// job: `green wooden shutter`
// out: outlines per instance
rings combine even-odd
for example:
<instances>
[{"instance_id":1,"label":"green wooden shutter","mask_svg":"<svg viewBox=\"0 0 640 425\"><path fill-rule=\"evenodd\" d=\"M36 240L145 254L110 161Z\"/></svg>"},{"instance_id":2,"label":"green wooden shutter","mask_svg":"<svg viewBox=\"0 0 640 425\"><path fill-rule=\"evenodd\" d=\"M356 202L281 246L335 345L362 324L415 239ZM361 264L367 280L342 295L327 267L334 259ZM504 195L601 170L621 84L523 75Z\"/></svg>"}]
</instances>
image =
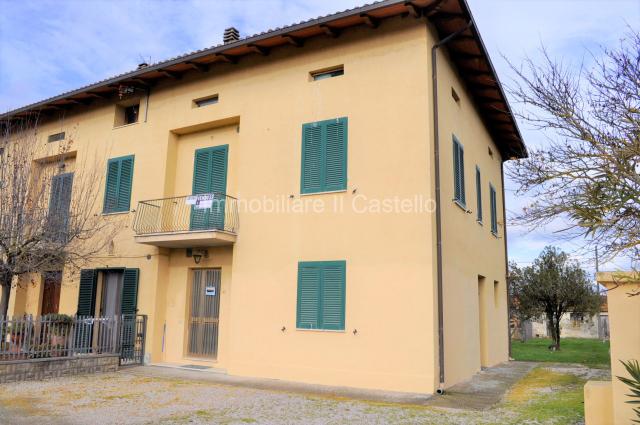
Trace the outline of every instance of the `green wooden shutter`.
<instances>
[{"instance_id":1,"label":"green wooden shutter","mask_svg":"<svg viewBox=\"0 0 640 425\"><path fill-rule=\"evenodd\" d=\"M331 191L345 190L347 186L347 151L348 129L348 117L340 118L304 124L302 130L302 150L301 193L313 193Z\"/></svg>"},{"instance_id":2,"label":"green wooden shutter","mask_svg":"<svg viewBox=\"0 0 640 425\"><path fill-rule=\"evenodd\" d=\"M465 206L466 204L465 193L464 170L464 151L462 146L455 136L453 136L453 159L454 181L454 200Z\"/></svg>"},{"instance_id":3,"label":"green wooden shutter","mask_svg":"<svg viewBox=\"0 0 640 425\"><path fill-rule=\"evenodd\" d=\"M321 269L311 263L306 263L300 262L298 272L297 311L296 327L302 329L319 329L319 324L320 289L321 279Z\"/></svg>"},{"instance_id":4,"label":"green wooden shutter","mask_svg":"<svg viewBox=\"0 0 640 425\"><path fill-rule=\"evenodd\" d=\"M497 228L497 204L496 193L495 189L491 184L490 186L490 197L491 219L491 232L495 234L497 234L498 229Z\"/></svg>"},{"instance_id":5,"label":"green wooden shutter","mask_svg":"<svg viewBox=\"0 0 640 425\"><path fill-rule=\"evenodd\" d=\"M131 156L120 159L120 175L118 189L118 193L117 210L121 212L128 211L130 210L131 193L132 185L134 158Z\"/></svg>"},{"instance_id":6,"label":"green wooden shutter","mask_svg":"<svg viewBox=\"0 0 640 425\"><path fill-rule=\"evenodd\" d=\"M66 173L53 176L51 184L51 191L48 215L48 229L51 233L54 241L66 241L69 221L69 215L71 198L73 181L73 173Z\"/></svg>"},{"instance_id":7,"label":"green wooden shutter","mask_svg":"<svg viewBox=\"0 0 640 425\"><path fill-rule=\"evenodd\" d=\"M324 264L322 269L321 292L321 312L320 316L321 320L320 326L322 329L335 330L344 330L345 320L345 261L337 261L335 262L328 262Z\"/></svg>"},{"instance_id":8,"label":"green wooden shutter","mask_svg":"<svg viewBox=\"0 0 640 425\"><path fill-rule=\"evenodd\" d=\"M211 193L215 194L214 201L209 219L209 224L210 228L224 230L226 198L227 171L228 155L228 145L215 147L211 149Z\"/></svg>"},{"instance_id":9,"label":"green wooden shutter","mask_svg":"<svg viewBox=\"0 0 640 425\"><path fill-rule=\"evenodd\" d=\"M137 302L139 278L139 269L130 269L128 268L124 270L121 303L121 314L126 315L135 315L137 312Z\"/></svg>"},{"instance_id":10,"label":"green wooden shutter","mask_svg":"<svg viewBox=\"0 0 640 425\"><path fill-rule=\"evenodd\" d=\"M481 178L481 173L479 167L476 166L476 180L477 202L477 221L481 223L483 219L482 201Z\"/></svg>"},{"instance_id":11,"label":"green wooden shutter","mask_svg":"<svg viewBox=\"0 0 640 425\"><path fill-rule=\"evenodd\" d=\"M318 262L300 262L298 267L297 319L296 326L301 329L311 329L344 330L345 324L345 281L346 261L320 261Z\"/></svg>"},{"instance_id":12,"label":"green wooden shutter","mask_svg":"<svg viewBox=\"0 0 640 425\"><path fill-rule=\"evenodd\" d=\"M77 315L80 316L94 316L95 312L96 293L97 285L97 271L93 269L83 269L80 273L80 284L78 300Z\"/></svg>"},{"instance_id":13,"label":"green wooden shutter","mask_svg":"<svg viewBox=\"0 0 640 425\"><path fill-rule=\"evenodd\" d=\"M194 172L192 190L192 194L205 194L212 193L216 194L212 209L200 209L192 208L190 229L193 230L224 229L225 207L227 177L228 155L228 145L224 145L214 147L199 149L195 151L194 166Z\"/></svg>"},{"instance_id":14,"label":"green wooden shutter","mask_svg":"<svg viewBox=\"0 0 640 425\"><path fill-rule=\"evenodd\" d=\"M103 213L124 212L129 211L130 207L131 193L134 165L134 156L125 156L127 157L113 158L108 161L104 203L103 209Z\"/></svg>"},{"instance_id":15,"label":"green wooden shutter","mask_svg":"<svg viewBox=\"0 0 640 425\"><path fill-rule=\"evenodd\" d=\"M340 119L326 121L323 126L324 132L325 164L324 162L324 191L333 191L346 189L347 155L347 118L338 118Z\"/></svg>"},{"instance_id":16,"label":"green wooden shutter","mask_svg":"<svg viewBox=\"0 0 640 425\"><path fill-rule=\"evenodd\" d=\"M118 200L118 182L120 166L120 162L112 159L108 161L107 168L107 173L105 189L105 194L103 211L106 213L113 212L117 208Z\"/></svg>"},{"instance_id":17,"label":"green wooden shutter","mask_svg":"<svg viewBox=\"0 0 640 425\"><path fill-rule=\"evenodd\" d=\"M322 140L322 129L317 123L303 125L302 163L301 186L301 193L312 193L322 191L322 159L323 155Z\"/></svg>"}]
</instances>

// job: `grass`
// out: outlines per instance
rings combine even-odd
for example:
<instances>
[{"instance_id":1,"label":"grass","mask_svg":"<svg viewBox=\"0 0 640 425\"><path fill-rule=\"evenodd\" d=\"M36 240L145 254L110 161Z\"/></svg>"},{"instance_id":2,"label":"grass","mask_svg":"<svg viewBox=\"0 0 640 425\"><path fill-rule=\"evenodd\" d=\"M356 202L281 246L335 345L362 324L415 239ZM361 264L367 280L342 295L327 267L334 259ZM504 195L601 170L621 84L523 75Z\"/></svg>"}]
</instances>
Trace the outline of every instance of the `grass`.
<instances>
[{"instance_id":1,"label":"grass","mask_svg":"<svg viewBox=\"0 0 640 425\"><path fill-rule=\"evenodd\" d=\"M578 363L593 367L610 367L609 341L603 342L597 339L567 338L561 339L560 351L552 351L547 348L551 343L551 339L542 339L536 338L523 343L519 341L512 341L512 357L516 360L525 361L548 362L571 363Z\"/></svg>"},{"instance_id":2,"label":"grass","mask_svg":"<svg viewBox=\"0 0 640 425\"><path fill-rule=\"evenodd\" d=\"M514 415L513 422L517 424L526 423L562 424L579 423L583 418L583 386L586 381L571 374L558 373L542 368L535 369L514 385L505 398L504 407L508 410L512 411Z\"/></svg>"}]
</instances>

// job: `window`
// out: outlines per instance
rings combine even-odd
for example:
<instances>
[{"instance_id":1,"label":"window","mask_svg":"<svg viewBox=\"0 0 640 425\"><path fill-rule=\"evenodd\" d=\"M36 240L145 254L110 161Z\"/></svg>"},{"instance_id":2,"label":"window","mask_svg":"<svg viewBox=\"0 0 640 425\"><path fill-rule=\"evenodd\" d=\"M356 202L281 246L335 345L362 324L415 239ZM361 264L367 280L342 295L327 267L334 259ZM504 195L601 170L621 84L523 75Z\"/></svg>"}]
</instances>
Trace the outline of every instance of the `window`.
<instances>
[{"instance_id":1,"label":"window","mask_svg":"<svg viewBox=\"0 0 640 425\"><path fill-rule=\"evenodd\" d=\"M65 132L60 132L58 133L57 133L49 135L47 140L49 143L58 141L66 139L65 138Z\"/></svg>"},{"instance_id":2,"label":"window","mask_svg":"<svg viewBox=\"0 0 640 425\"><path fill-rule=\"evenodd\" d=\"M116 127L133 124L138 122L139 118L140 107L139 102L136 101L136 103L126 103L122 105L116 105L116 112L115 116L114 125Z\"/></svg>"},{"instance_id":3,"label":"window","mask_svg":"<svg viewBox=\"0 0 640 425\"><path fill-rule=\"evenodd\" d=\"M127 212L130 208L130 203L132 182L134 161L134 156L127 156L125 157L115 158L108 160L103 213Z\"/></svg>"},{"instance_id":4,"label":"window","mask_svg":"<svg viewBox=\"0 0 640 425\"><path fill-rule=\"evenodd\" d=\"M297 312L296 325L298 329L345 330L345 291L346 261L322 261L320 262L299 262L298 269Z\"/></svg>"},{"instance_id":5,"label":"window","mask_svg":"<svg viewBox=\"0 0 640 425\"><path fill-rule=\"evenodd\" d=\"M51 193L50 195L47 228L50 233L53 241L60 242L66 242L68 237L67 233L68 231L69 217L71 197L73 181L73 173L64 173L52 177L51 184Z\"/></svg>"},{"instance_id":6,"label":"window","mask_svg":"<svg viewBox=\"0 0 640 425\"><path fill-rule=\"evenodd\" d=\"M313 81L323 80L324 79L331 78L344 75L344 66L340 66L331 69L311 72L310 74Z\"/></svg>"},{"instance_id":7,"label":"window","mask_svg":"<svg viewBox=\"0 0 640 425\"><path fill-rule=\"evenodd\" d=\"M210 96L205 98L197 99L193 101L196 107L202 107L218 103L219 99L219 97L216 93L216 95Z\"/></svg>"},{"instance_id":8,"label":"window","mask_svg":"<svg viewBox=\"0 0 640 425\"><path fill-rule=\"evenodd\" d=\"M454 180L454 201L458 203L461 207L466 207L464 172L464 152L463 147L456 137L453 135L453 158Z\"/></svg>"},{"instance_id":9,"label":"window","mask_svg":"<svg viewBox=\"0 0 640 425\"><path fill-rule=\"evenodd\" d=\"M496 192L494 187L490 183L490 197L491 219L491 232L496 236L498 231L497 224L497 207Z\"/></svg>"},{"instance_id":10,"label":"window","mask_svg":"<svg viewBox=\"0 0 640 425\"><path fill-rule=\"evenodd\" d=\"M455 102L459 104L460 100L460 98L458 94L454 88L452 87L451 91L452 97L453 98Z\"/></svg>"},{"instance_id":11,"label":"window","mask_svg":"<svg viewBox=\"0 0 640 425\"><path fill-rule=\"evenodd\" d=\"M138 120L139 108L139 104L134 105L128 106L124 108L124 118L125 124L129 124L136 123Z\"/></svg>"},{"instance_id":12,"label":"window","mask_svg":"<svg viewBox=\"0 0 640 425\"><path fill-rule=\"evenodd\" d=\"M302 151L301 194L346 190L347 185L347 147L348 119L345 117L305 124L302 128Z\"/></svg>"},{"instance_id":13,"label":"window","mask_svg":"<svg viewBox=\"0 0 640 425\"><path fill-rule=\"evenodd\" d=\"M478 166L476 166L476 180L477 202L477 207L476 205L477 211L476 218L478 223L482 224L483 217L482 204L481 178L481 174L480 170Z\"/></svg>"},{"instance_id":14,"label":"window","mask_svg":"<svg viewBox=\"0 0 640 425\"><path fill-rule=\"evenodd\" d=\"M572 324L576 325L585 321L584 316L584 314L582 313L571 312L570 315L570 320L574 323Z\"/></svg>"}]
</instances>

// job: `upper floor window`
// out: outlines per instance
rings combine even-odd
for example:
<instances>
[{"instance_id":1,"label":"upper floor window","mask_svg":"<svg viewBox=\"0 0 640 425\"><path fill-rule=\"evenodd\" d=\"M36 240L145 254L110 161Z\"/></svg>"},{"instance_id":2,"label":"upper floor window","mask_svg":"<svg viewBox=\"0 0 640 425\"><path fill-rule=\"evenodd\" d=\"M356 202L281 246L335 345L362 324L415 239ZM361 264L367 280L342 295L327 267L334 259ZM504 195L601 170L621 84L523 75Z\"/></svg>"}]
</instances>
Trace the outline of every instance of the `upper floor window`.
<instances>
[{"instance_id":1,"label":"upper floor window","mask_svg":"<svg viewBox=\"0 0 640 425\"><path fill-rule=\"evenodd\" d=\"M454 181L454 201L465 208L466 205L465 189L464 168L464 151L463 147L457 138L453 135L453 159Z\"/></svg>"},{"instance_id":2,"label":"upper floor window","mask_svg":"<svg viewBox=\"0 0 640 425\"><path fill-rule=\"evenodd\" d=\"M219 97L216 93L216 95L210 96L203 98L199 99L195 99L193 102L196 107L202 107L218 103L219 99Z\"/></svg>"},{"instance_id":3,"label":"upper floor window","mask_svg":"<svg viewBox=\"0 0 640 425\"><path fill-rule=\"evenodd\" d=\"M342 65L337 67L318 71L314 71L310 73L312 80L315 81L331 78L344 75L344 68Z\"/></svg>"},{"instance_id":4,"label":"upper floor window","mask_svg":"<svg viewBox=\"0 0 640 425\"><path fill-rule=\"evenodd\" d=\"M481 178L481 174L480 170L478 166L476 166L476 178L477 204L476 208L477 210L476 219L478 223L482 223L483 219L482 201Z\"/></svg>"},{"instance_id":5,"label":"upper floor window","mask_svg":"<svg viewBox=\"0 0 640 425\"><path fill-rule=\"evenodd\" d=\"M346 190L347 184L347 147L348 121L345 117L304 124L302 130L302 152L301 193L305 194L332 191Z\"/></svg>"},{"instance_id":6,"label":"upper floor window","mask_svg":"<svg viewBox=\"0 0 640 425\"><path fill-rule=\"evenodd\" d=\"M495 188L490 183L490 197L491 219L491 232L496 236L498 231L497 218L497 197Z\"/></svg>"},{"instance_id":7,"label":"upper floor window","mask_svg":"<svg viewBox=\"0 0 640 425\"><path fill-rule=\"evenodd\" d=\"M124 124L130 124L135 123L138 121L139 109L139 104L135 104L135 105L128 106L124 108Z\"/></svg>"},{"instance_id":8,"label":"upper floor window","mask_svg":"<svg viewBox=\"0 0 640 425\"><path fill-rule=\"evenodd\" d=\"M345 330L346 261L316 261L314 262L299 262L298 269L297 309L296 328L302 329Z\"/></svg>"},{"instance_id":9,"label":"upper floor window","mask_svg":"<svg viewBox=\"0 0 640 425\"><path fill-rule=\"evenodd\" d=\"M109 159L107 166L107 175L106 180L103 213L112 213L129 211L131 194L134 160L134 156L126 156L124 157Z\"/></svg>"},{"instance_id":10,"label":"upper floor window","mask_svg":"<svg viewBox=\"0 0 640 425\"><path fill-rule=\"evenodd\" d=\"M115 127L137 123L139 119L140 107L139 103L132 104L118 105L117 104L114 125Z\"/></svg>"},{"instance_id":11,"label":"upper floor window","mask_svg":"<svg viewBox=\"0 0 640 425\"><path fill-rule=\"evenodd\" d=\"M60 132L58 133L52 134L48 136L47 140L49 143L58 141L66 139L65 138L65 132Z\"/></svg>"},{"instance_id":12,"label":"upper floor window","mask_svg":"<svg viewBox=\"0 0 640 425\"><path fill-rule=\"evenodd\" d=\"M49 203L48 220L47 227L54 240L58 242L66 242L69 223L69 217L73 179L73 173L64 173L53 176L51 182L51 191Z\"/></svg>"}]
</instances>

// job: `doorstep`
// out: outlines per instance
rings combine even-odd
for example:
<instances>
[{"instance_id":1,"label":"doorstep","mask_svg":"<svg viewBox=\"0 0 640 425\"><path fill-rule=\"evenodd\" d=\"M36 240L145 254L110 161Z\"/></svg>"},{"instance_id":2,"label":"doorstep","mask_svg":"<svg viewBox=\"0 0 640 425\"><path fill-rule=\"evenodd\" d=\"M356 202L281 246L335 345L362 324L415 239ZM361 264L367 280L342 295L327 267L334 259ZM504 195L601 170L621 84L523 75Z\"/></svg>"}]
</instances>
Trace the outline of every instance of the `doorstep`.
<instances>
[{"instance_id":1,"label":"doorstep","mask_svg":"<svg viewBox=\"0 0 640 425\"><path fill-rule=\"evenodd\" d=\"M147 365L150 366L165 368L184 370L202 372L208 373L223 374L228 374L226 369L202 365L187 363L164 363L151 363Z\"/></svg>"}]
</instances>

